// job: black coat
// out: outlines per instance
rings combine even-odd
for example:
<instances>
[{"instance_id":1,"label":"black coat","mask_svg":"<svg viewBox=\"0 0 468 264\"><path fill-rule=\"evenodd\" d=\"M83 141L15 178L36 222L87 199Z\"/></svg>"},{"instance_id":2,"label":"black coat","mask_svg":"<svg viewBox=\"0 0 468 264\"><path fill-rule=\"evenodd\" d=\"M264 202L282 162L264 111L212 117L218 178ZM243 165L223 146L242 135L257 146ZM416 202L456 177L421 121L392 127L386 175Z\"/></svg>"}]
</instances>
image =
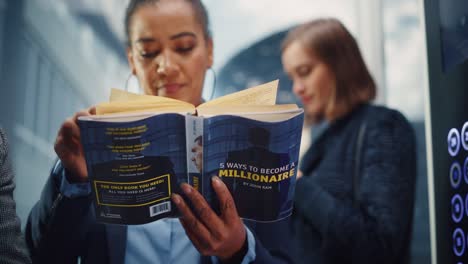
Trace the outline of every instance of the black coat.
<instances>
[{"instance_id":1,"label":"black coat","mask_svg":"<svg viewBox=\"0 0 468 264\"><path fill-rule=\"evenodd\" d=\"M412 222L416 168L416 150L414 133L409 123L399 112L383 107L362 105L343 118L336 121L317 139L304 156L301 166L304 176L297 182L295 199L294 228L296 239L297 263L404 263L408 253ZM355 176L357 136L364 119L366 126L360 157L360 168ZM357 189L353 190L353 180L357 176Z\"/></svg>"}]
</instances>

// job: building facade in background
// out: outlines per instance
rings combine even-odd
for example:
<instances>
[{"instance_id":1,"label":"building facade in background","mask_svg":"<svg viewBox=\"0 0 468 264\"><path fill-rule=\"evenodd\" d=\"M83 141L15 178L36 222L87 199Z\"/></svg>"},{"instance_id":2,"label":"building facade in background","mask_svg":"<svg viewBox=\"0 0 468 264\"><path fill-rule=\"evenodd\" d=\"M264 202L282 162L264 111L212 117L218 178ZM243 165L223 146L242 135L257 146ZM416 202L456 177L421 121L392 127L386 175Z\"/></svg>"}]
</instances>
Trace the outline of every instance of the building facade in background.
<instances>
[{"instance_id":1,"label":"building facade in background","mask_svg":"<svg viewBox=\"0 0 468 264\"><path fill-rule=\"evenodd\" d=\"M129 71L121 55L115 52L101 36L97 35L91 26L69 11L62 1L54 1L55 6L44 0L0 0L0 74L1 78L0 95L0 125L7 131L16 177L17 188L15 193L18 213L24 225L29 210L37 199L56 157L53 148L53 144L61 123L75 112L105 99L109 89L113 83L124 83Z\"/></svg>"}]
</instances>

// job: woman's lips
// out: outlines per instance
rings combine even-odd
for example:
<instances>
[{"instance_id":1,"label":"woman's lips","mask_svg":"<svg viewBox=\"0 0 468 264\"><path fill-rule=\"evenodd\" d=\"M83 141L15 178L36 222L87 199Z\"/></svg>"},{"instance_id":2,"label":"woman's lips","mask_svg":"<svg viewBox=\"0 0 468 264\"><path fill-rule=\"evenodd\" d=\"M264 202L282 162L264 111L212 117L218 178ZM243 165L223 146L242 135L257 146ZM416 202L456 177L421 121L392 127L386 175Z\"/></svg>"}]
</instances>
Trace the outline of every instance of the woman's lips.
<instances>
[{"instance_id":1,"label":"woman's lips","mask_svg":"<svg viewBox=\"0 0 468 264\"><path fill-rule=\"evenodd\" d=\"M309 104L312 100L312 96L302 96L301 99L302 102L305 106L305 104Z\"/></svg>"}]
</instances>

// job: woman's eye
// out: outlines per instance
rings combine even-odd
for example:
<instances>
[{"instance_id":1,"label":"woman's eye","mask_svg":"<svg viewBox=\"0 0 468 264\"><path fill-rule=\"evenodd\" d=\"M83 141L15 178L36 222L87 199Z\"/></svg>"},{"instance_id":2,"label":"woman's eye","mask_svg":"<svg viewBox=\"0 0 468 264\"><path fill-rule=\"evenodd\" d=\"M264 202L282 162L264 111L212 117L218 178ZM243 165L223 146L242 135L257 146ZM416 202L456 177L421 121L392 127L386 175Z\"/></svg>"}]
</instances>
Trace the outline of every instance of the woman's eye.
<instances>
[{"instance_id":1,"label":"woman's eye","mask_svg":"<svg viewBox=\"0 0 468 264\"><path fill-rule=\"evenodd\" d=\"M298 76L301 77L305 77L310 74L311 70L311 68L309 67L300 67L297 71Z\"/></svg>"},{"instance_id":2,"label":"woman's eye","mask_svg":"<svg viewBox=\"0 0 468 264\"><path fill-rule=\"evenodd\" d=\"M194 46L180 46L182 47L177 47L176 50L178 52L184 54L191 52L194 48Z\"/></svg>"},{"instance_id":3,"label":"woman's eye","mask_svg":"<svg viewBox=\"0 0 468 264\"><path fill-rule=\"evenodd\" d=\"M142 52L141 51L140 56L146 59L151 58L157 57L156 56L160 53L157 51L153 51L155 52Z\"/></svg>"}]
</instances>

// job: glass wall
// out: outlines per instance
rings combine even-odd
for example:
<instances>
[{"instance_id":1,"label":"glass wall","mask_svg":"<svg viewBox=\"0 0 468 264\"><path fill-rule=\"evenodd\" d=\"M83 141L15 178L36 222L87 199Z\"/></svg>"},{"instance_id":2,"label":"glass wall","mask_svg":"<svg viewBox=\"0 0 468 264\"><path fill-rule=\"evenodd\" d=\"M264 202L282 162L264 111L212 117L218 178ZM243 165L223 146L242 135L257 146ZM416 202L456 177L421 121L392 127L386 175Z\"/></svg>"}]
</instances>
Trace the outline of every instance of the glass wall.
<instances>
[{"instance_id":1,"label":"glass wall","mask_svg":"<svg viewBox=\"0 0 468 264\"><path fill-rule=\"evenodd\" d=\"M114 0L88 0L84 1L66 0L34 0L30 1L0 0L0 74L4 83L0 89L0 123L8 132L17 179L17 190L18 212L24 223L31 206L39 197L40 192L55 158L53 143L60 124L74 112L104 99L110 87L123 87L129 73L125 56L123 21L126 1L116 5ZM420 1L416 0L298 0L281 1L261 0L237 0L231 1L203 0L209 11L214 42L214 70L218 79L214 93L212 73L208 73L203 94L206 99L275 79L280 78L279 102L292 102L296 99L291 92L291 83L283 73L279 53L279 45L287 30L301 22L320 17L334 17L340 19L357 39L369 67L379 86L380 95L377 102L401 110L414 125L418 141L418 179L416 199L414 238L412 253L414 263L429 263L429 237L425 157L422 70L423 57Z\"/></svg>"},{"instance_id":2,"label":"glass wall","mask_svg":"<svg viewBox=\"0 0 468 264\"><path fill-rule=\"evenodd\" d=\"M10 0L0 2L0 9L3 14L0 19L0 57L2 61L0 74L2 81L0 92L0 125L6 130L10 145L11 157L16 175L17 188L15 192L18 213L24 224L31 208L38 199L45 181L56 158L53 148L58 129L65 119L77 111L103 100L111 87L124 83L128 72L126 62L117 54L113 54L106 41L98 37L95 31L87 24L82 22L72 13L64 1L52 1L42 0L26 1Z\"/></svg>"}]
</instances>

